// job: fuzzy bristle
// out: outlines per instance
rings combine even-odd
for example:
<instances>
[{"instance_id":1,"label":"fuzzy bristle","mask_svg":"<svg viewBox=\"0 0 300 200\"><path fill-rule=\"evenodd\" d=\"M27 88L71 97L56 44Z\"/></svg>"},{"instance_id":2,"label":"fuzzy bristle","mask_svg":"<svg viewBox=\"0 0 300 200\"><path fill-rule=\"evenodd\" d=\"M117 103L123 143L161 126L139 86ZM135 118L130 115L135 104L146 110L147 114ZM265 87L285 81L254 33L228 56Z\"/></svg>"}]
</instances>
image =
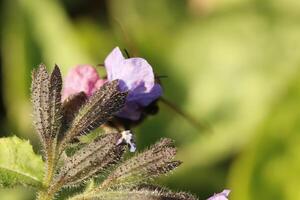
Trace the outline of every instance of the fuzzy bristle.
<instances>
[{"instance_id":1,"label":"fuzzy bristle","mask_svg":"<svg viewBox=\"0 0 300 200\"><path fill-rule=\"evenodd\" d=\"M176 192L156 190L151 190L144 189L140 190L120 190L114 191L110 190L106 191L102 191L98 193L94 194L83 195L79 195L68 200L197 200L197 198L190 194L182 192Z\"/></svg>"},{"instance_id":2,"label":"fuzzy bristle","mask_svg":"<svg viewBox=\"0 0 300 200\"><path fill-rule=\"evenodd\" d=\"M168 139L163 139L157 143L151 148L126 161L113 171L111 175L109 175L107 179L101 184L100 188L105 188L114 187L120 185L126 185L135 184L155 177L166 173L172 170L182 163L178 161L173 161L176 153L176 149L173 145L172 140Z\"/></svg>"},{"instance_id":3,"label":"fuzzy bristle","mask_svg":"<svg viewBox=\"0 0 300 200\"><path fill-rule=\"evenodd\" d=\"M46 155L45 154L46 159L52 153L54 146L53 146L56 142L56 138L60 130L61 124L61 96L62 80L59 68L56 65L50 77L47 71L45 65L41 64L38 69L33 72L33 77L31 89L31 96L33 105L34 125L36 130L40 137L43 147L43 151Z\"/></svg>"},{"instance_id":4,"label":"fuzzy bristle","mask_svg":"<svg viewBox=\"0 0 300 200\"><path fill-rule=\"evenodd\" d=\"M71 95L63 102L62 107L63 117L63 121L64 131L67 130L74 119L79 110L86 102L88 98L84 92L81 92Z\"/></svg>"},{"instance_id":5,"label":"fuzzy bristle","mask_svg":"<svg viewBox=\"0 0 300 200\"><path fill-rule=\"evenodd\" d=\"M105 169L119 160L122 156L124 150L124 146L116 145L117 137L119 137L119 133L109 133L111 134L106 134L95 140L89 144L85 146L78 151L72 156L66 159L63 167L59 169L59 173L56 177L56 182L61 184L62 182L64 186L74 185L79 183L84 180L85 180L96 174L100 171L104 171Z\"/></svg>"},{"instance_id":6,"label":"fuzzy bristle","mask_svg":"<svg viewBox=\"0 0 300 200\"><path fill-rule=\"evenodd\" d=\"M52 138L56 138L58 135L59 134L62 122L62 109L61 100L62 82L62 78L60 70L56 64L50 76L50 96L49 94L50 102L50 109L52 118L50 119L52 120L51 123L52 127L51 128L51 134Z\"/></svg>"},{"instance_id":7,"label":"fuzzy bristle","mask_svg":"<svg viewBox=\"0 0 300 200\"><path fill-rule=\"evenodd\" d=\"M74 119L69 129L66 133L61 143L61 147L60 152L64 150L68 142L69 142L77 136L87 133L98 127L107 121L124 106L125 102L126 102L127 92L120 92L118 85L118 80L106 83L96 92L89 98L88 102L81 107L78 113Z\"/></svg>"}]
</instances>

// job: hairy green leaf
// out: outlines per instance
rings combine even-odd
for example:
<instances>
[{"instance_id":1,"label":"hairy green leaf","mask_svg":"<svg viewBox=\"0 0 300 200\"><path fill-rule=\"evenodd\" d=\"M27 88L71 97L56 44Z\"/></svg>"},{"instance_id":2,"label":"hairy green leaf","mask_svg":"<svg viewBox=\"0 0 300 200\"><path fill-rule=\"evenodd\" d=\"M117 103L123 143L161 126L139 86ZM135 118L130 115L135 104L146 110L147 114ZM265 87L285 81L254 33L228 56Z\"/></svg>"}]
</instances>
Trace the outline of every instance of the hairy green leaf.
<instances>
[{"instance_id":1,"label":"hairy green leaf","mask_svg":"<svg viewBox=\"0 0 300 200\"><path fill-rule=\"evenodd\" d=\"M37 132L39 134L42 144L45 149L48 145L50 140L50 133L49 114L49 86L50 84L49 75L44 65L40 65L39 68L33 71L32 76L31 95L33 107L34 124Z\"/></svg>"},{"instance_id":2,"label":"hairy green leaf","mask_svg":"<svg viewBox=\"0 0 300 200\"><path fill-rule=\"evenodd\" d=\"M67 143L71 141L75 137L89 132L94 129L98 127L107 121L124 106L127 96L127 92L120 92L118 86L118 80L106 83L96 92L91 96L86 104L82 106L73 121L70 128L65 135L61 143L60 152L62 152L65 148Z\"/></svg>"},{"instance_id":3,"label":"hairy green leaf","mask_svg":"<svg viewBox=\"0 0 300 200\"><path fill-rule=\"evenodd\" d=\"M34 124L37 131L41 139L42 144L44 148L46 159L53 154L53 148L55 148L56 140L60 130L61 124L61 99L62 79L60 71L56 65L51 75L50 76L46 70L45 65L41 64L37 70L33 71L33 76L31 91L32 89L32 100L33 106Z\"/></svg>"},{"instance_id":4,"label":"hairy green leaf","mask_svg":"<svg viewBox=\"0 0 300 200\"><path fill-rule=\"evenodd\" d=\"M63 122L64 130L68 129L71 123L74 119L80 108L86 103L87 99L87 97L85 93L84 92L80 92L69 96L63 103L62 107L63 115Z\"/></svg>"},{"instance_id":5,"label":"hairy green leaf","mask_svg":"<svg viewBox=\"0 0 300 200\"><path fill-rule=\"evenodd\" d=\"M56 177L55 185L69 186L72 185L77 184L84 180L91 177L101 171L103 172L106 168L120 160L123 154L124 150L124 145L116 145L117 141L120 136L120 133L110 133L104 135L85 146L78 151L72 156L67 158L64 162L64 166L59 169L59 173Z\"/></svg>"},{"instance_id":6,"label":"hairy green leaf","mask_svg":"<svg viewBox=\"0 0 300 200\"><path fill-rule=\"evenodd\" d=\"M59 134L62 122L61 120L62 118L62 111L61 100L62 82L62 78L61 73L59 68L56 64L50 76L50 92L49 90L50 96L49 95L50 100L50 104L51 122L51 126L52 124L51 131L51 136L52 138L56 138Z\"/></svg>"},{"instance_id":7,"label":"hairy green leaf","mask_svg":"<svg viewBox=\"0 0 300 200\"><path fill-rule=\"evenodd\" d=\"M33 151L32 147L28 141L22 140L15 136L8 138L1 138L0 141L0 186L9 187L20 185L26 185L36 187L40 187L42 182L44 167L43 162L40 156L36 155Z\"/></svg>"},{"instance_id":8,"label":"hairy green leaf","mask_svg":"<svg viewBox=\"0 0 300 200\"><path fill-rule=\"evenodd\" d=\"M190 194L189 194L182 192L173 192L162 190L151 190L143 189L141 190L122 190L114 191L110 190L106 191L102 191L98 193L94 194L79 195L72 198L69 200L196 200L197 198Z\"/></svg>"},{"instance_id":9,"label":"hairy green leaf","mask_svg":"<svg viewBox=\"0 0 300 200\"><path fill-rule=\"evenodd\" d=\"M135 185L140 182L142 182L166 173L172 170L182 163L179 161L173 161L176 153L176 149L173 144L173 141L169 139L162 139L154 145L148 150L135 156L132 158L126 161L113 171L111 175L104 181L100 187L100 189L103 188L115 187L121 185L127 185L125 186Z\"/></svg>"}]
</instances>

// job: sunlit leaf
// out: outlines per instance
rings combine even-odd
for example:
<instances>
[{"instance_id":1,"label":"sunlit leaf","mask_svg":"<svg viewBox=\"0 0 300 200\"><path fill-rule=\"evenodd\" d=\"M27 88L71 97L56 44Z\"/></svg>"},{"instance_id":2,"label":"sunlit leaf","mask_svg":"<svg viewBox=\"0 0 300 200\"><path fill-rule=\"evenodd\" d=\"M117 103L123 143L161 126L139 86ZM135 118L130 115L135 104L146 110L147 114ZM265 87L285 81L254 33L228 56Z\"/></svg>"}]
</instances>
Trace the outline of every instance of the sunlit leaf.
<instances>
[{"instance_id":1,"label":"sunlit leaf","mask_svg":"<svg viewBox=\"0 0 300 200\"><path fill-rule=\"evenodd\" d=\"M4 187L10 187L18 185L27 185L35 187L40 187L42 181L44 168L43 167L43 162L40 156L36 155L33 151L32 147L28 141L22 140L14 136L9 138L1 138L0 141L0 185Z\"/></svg>"}]
</instances>

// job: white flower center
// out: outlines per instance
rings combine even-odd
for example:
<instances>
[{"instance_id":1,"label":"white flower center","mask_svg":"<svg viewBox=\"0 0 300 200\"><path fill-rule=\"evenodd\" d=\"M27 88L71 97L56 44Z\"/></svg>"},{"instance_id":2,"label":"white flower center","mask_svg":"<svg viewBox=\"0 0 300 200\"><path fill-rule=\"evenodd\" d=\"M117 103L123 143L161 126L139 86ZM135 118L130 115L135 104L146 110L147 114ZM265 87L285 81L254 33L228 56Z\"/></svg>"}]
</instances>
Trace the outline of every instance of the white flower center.
<instances>
[{"instance_id":1,"label":"white flower center","mask_svg":"<svg viewBox=\"0 0 300 200\"><path fill-rule=\"evenodd\" d=\"M119 144L125 143L129 145L130 149L129 148L130 152L135 152L136 150L136 145L134 140L134 136L131 132L130 130L126 130L121 132L121 136L118 140L116 144L117 145L121 145Z\"/></svg>"}]
</instances>

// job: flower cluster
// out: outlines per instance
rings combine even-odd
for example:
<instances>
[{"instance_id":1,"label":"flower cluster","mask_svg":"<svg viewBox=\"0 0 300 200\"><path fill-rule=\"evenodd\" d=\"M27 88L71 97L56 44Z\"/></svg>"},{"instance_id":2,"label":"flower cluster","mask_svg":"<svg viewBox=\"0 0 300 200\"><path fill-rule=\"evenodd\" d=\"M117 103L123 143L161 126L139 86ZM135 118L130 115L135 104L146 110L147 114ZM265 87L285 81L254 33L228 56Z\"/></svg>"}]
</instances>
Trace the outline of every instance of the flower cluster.
<instances>
[{"instance_id":1,"label":"flower cluster","mask_svg":"<svg viewBox=\"0 0 300 200\"><path fill-rule=\"evenodd\" d=\"M116 115L119 117L135 121L140 119L143 108L147 107L151 103L159 98L162 94L162 89L160 84L156 83L152 67L144 58L128 58L126 60L117 46L107 57L104 62L105 69L108 77L104 79L100 78L95 68L89 65L79 65L72 69L66 77L63 92L63 99L67 98L71 95L80 92L84 92L87 96L91 96L96 91L106 82L110 82L114 80L119 80L119 88L121 92L129 91L124 108Z\"/></svg>"}]
</instances>

